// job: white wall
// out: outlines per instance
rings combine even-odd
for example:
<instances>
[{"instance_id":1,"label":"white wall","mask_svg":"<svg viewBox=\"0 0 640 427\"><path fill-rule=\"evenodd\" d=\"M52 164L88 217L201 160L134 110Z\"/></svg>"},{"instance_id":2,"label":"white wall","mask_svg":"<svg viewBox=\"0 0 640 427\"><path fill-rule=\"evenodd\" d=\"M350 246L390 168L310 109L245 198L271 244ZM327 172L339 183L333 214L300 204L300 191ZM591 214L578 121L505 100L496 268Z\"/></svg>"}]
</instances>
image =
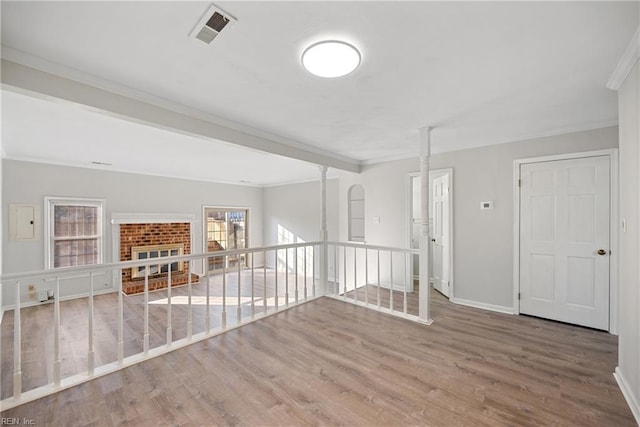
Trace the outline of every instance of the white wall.
<instances>
[{"instance_id":1,"label":"white wall","mask_svg":"<svg viewBox=\"0 0 640 427\"><path fill-rule=\"evenodd\" d=\"M4 161L1 157L3 156L2 145L2 138L0 138L0 200L3 200L4 194L2 189L3 167ZM0 210L0 242L3 242L3 237L5 234L5 230L6 228L3 221L5 217L5 210L3 205ZM0 283L0 323L2 320L4 312L1 308L3 307L3 295L2 288ZM3 272L3 244L0 244L0 277Z\"/></svg>"},{"instance_id":2,"label":"white wall","mask_svg":"<svg viewBox=\"0 0 640 427\"><path fill-rule=\"evenodd\" d=\"M202 205L248 207L250 211L249 223L250 247L263 246L263 225L262 188L203 182L105 171L8 160L4 160L2 187L2 211L7 212L9 203L37 204L44 220L44 196L83 197L105 199L104 262L112 262L111 213L179 213L195 215L197 223L194 232L194 247L192 253L202 253ZM33 242L8 242L7 233L3 233L3 273L36 271L44 268L44 258L43 223L39 227L43 238ZM84 290L74 286L61 291L61 296L81 294ZM6 291L4 297L5 304L12 299ZM6 219L2 226L6 229Z\"/></svg>"},{"instance_id":3,"label":"white wall","mask_svg":"<svg viewBox=\"0 0 640 427\"><path fill-rule=\"evenodd\" d=\"M626 230L620 229L620 266L619 270L620 284L619 363L616 373L637 420L640 414L638 403L640 399L640 266L640 198L640 107L639 103L640 93L640 65L637 63L619 90L620 166L620 218L626 222Z\"/></svg>"},{"instance_id":4,"label":"white wall","mask_svg":"<svg viewBox=\"0 0 640 427\"><path fill-rule=\"evenodd\" d=\"M604 149L617 147L617 126L594 130L432 155L431 169L453 168L454 283L455 298L496 306L506 309L513 308L513 282L513 160L521 158ZM401 247L409 247L409 206L408 173L419 171L419 158L408 159L366 166L360 175L343 172L340 176L339 190L341 239L346 239L346 193L351 184L360 183L365 187L365 240L371 244ZM494 201L494 210L480 211L480 201ZM380 216L380 223L373 223L373 216ZM437 141L437 128L433 132L433 140Z\"/></svg>"},{"instance_id":5,"label":"white wall","mask_svg":"<svg viewBox=\"0 0 640 427\"><path fill-rule=\"evenodd\" d=\"M320 241L321 215L321 203L320 180L316 182L301 183L263 188L263 212L264 246L278 245L278 226L283 227L305 242ZM335 240L339 237L338 224L338 179L327 179L327 223L329 240ZM267 265L274 267L274 254L269 254L267 258Z\"/></svg>"}]
</instances>

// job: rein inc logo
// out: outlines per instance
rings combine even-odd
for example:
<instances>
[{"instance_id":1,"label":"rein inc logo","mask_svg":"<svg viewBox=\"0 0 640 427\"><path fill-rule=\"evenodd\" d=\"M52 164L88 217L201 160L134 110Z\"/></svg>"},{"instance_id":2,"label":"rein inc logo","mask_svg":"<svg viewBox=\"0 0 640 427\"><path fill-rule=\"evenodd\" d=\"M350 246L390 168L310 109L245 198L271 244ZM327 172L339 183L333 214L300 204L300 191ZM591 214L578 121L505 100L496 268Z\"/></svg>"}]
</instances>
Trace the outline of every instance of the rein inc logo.
<instances>
[{"instance_id":1,"label":"rein inc logo","mask_svg":"<svg viewBox=\"0 0 640 427\"><path fill-rule=\"evenodd\" d=\"M0 425L4 426L7 425L36 425L36 423L34 419L28 418L7 418L4 417L0 418Z\"/></svg>"}]
</instances>

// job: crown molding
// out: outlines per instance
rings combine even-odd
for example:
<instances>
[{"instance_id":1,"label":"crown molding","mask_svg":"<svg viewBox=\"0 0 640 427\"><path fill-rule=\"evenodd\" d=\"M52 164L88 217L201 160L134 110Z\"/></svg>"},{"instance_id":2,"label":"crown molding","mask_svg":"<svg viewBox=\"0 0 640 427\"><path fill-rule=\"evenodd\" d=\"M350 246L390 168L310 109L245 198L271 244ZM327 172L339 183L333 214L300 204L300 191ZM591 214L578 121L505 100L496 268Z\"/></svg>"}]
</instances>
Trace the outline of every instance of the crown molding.
<instances>
[{"instance_id":1,"label":"crown molding","mask_svg":"<svg viewBox=\"0 0 640 427\"><path fill-rule=\"evenodd\" d=\"M272 184L266 184L262 185L262 188L273 188L294 185L300 184L315 183L320 183L320 178L315 179L306 179L287 182L276 183ZM339 176L327 176L326 181L332 180L339 179Z\"/></svg>"},{"instance_id":2,"label":"crown molding","mask_svg":"<svg viewBox=\"0 0 640 427\"><path fill-rule=\"evenodd\" d=\"M607 88L616 91L620 88L631 70L640 57L640 27L638 27L612 74L609 79L606 85Z\"/></svg>"},{"instance_id":3,"label":"crown molding","mask_svg":"<svg viewBox=\"0 0 640 427\"><path fill-rule=\"evenodd\" d=\"M320 178L304 179L260 184L214 179L198 178L185 175L165 174L141 172L117 167L83 164L72 162L44 159L32 157L8 155L4 154L2 159L11 161L31 163L54 166L94 170L95 171L122 174L128 174L180 180L189 181L202 182L219 185L228 185L261 189L315 182L319 182ZM338 179L337 169L331 168L327 180Z\"/></svg>"},{"instance_id":4,"label":"crown molding","mask_svg":"<svg viewBox=\"0 0 640 427\"><path fill-rule=\"evenodd\" d=\"M118 167L82 164L74 162L45 159L26 156L4 155L3 160L31 163L54 166L94 170L95 171L113 173L128 174L180 180L202 182L223 185L229 185L245 187L263 188L265 184L244 183L235 181L230 181L192 177L184 175L166 174L141 172Z\"/></svg>"},{"instance_id":5,"label":"crown molding","mask_svg":"<svg viewBox=\"0 0 640 427\"><path fill-rule=\"evenodd\" d=\"M450 149L432 148L432 156L437 154L492 147L498 145L506 144L551 137L595 130L618 126L617 118L612 120L595 121L541 131L533 132L525 134L521 134L515 137L509 137L497 140L491 144L467 144ZM365 160L360 163L364 166L367 166L396 161L411 159L418 159L420 155L418 143L416 139L416 146L414 151L402 153Z\"/></svg>"}]
</instances>

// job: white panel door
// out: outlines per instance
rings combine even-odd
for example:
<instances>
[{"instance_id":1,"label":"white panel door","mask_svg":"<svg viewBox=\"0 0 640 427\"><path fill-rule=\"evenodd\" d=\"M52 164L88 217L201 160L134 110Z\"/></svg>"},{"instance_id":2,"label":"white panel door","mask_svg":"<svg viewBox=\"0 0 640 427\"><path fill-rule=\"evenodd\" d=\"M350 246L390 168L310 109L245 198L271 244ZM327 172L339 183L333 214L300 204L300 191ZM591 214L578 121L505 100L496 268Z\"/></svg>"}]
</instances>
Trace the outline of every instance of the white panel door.
<instances>
[{"instance_id":1,"label":"white panel door","mask_svg":"<svg viewBox=\"0 0 640 427\"><path fill-rule=\"evenodd\" d=\"M434 288L446 296L449 297L449 262L448 258L449 254L449 244L448 240L449 234L449 217L448 206L449 188L448 175L432 179L432 216L433 220L431 232L432 277L432 281Z\"/></svg>"},{"instance_id":2,"label":"white panel door","mask_svg":"<svg viewBox=\"0 0 640 427\"><path fill-rule=\"evenodd\" d=\"M610 200L610 172L608 156L523 164L520 168L521 185L520 228L520 313L606 330L609 328Z\"/></svg>"}]
</instances>

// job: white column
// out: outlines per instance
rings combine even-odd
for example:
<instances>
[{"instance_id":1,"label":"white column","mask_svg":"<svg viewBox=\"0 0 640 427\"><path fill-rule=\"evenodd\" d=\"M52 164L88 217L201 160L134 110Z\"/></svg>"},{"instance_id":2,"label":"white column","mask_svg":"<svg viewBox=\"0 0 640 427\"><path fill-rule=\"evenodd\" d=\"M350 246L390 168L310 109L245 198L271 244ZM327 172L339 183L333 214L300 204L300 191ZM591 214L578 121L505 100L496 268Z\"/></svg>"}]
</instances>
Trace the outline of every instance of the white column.
<instances>
[{"instance_id":1,"label":"white column","mask_svg":"<svg viewBox=\"0 0 640 427\"><path fill-rule=\"evenodd\" d=\"M324 296L327 292L328 268L328 247L327 243L328 239L327 222L327 215L326 208L327 210L326 188L327 166L319 166L321 177L321 227L320 238L323 243L321 249L319 258L320 278L320 294Z\"/></svg>"},{"instance_id":2,"label":"white column","mask_svg":"<svg viewBox=\"0 0 640 427\"><path fill-rule=\"evenodd\" d=\"M419 317L421 321L428 323L432 322L430 314L430 296L429 273L429 249L430 245L429 230L429 166L431 143L430 139L432 127L420 128L420 157L421 179L421 230L419 242L420 251L419 260Z\"/></svg>"}]
</instances>

